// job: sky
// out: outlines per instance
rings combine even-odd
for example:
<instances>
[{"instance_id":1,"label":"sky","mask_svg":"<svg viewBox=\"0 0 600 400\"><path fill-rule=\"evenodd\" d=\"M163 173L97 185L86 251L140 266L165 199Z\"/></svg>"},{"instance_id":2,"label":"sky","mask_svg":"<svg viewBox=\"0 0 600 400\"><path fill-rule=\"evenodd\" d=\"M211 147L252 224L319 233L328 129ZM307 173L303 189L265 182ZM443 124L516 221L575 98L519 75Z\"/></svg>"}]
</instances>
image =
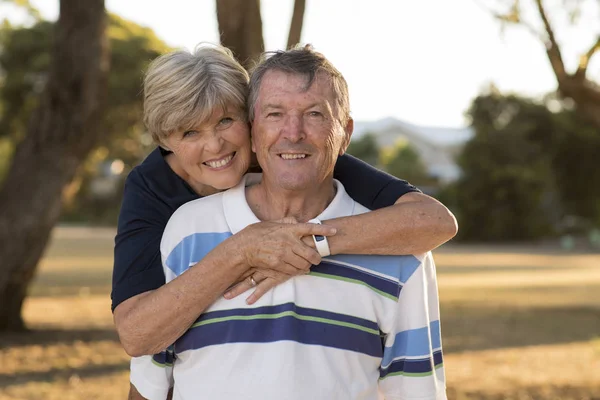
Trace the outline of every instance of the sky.
<instances>
[{"instance_id":1,"label":"sky","mask_svg":"<svg viewBox=\"0 0 600 400\"><path fill-rule=\"evenodd\" d=\"M368 0L307 0L302 39L302 43L310 43L332 61L349 82L352 117L360 122L392 117L420 125L446 127L463 127L467 122L464 115L473 98L492 83L503 92L511 92L529 96L540 96L556 88L556 81L548 62L543 44L524 28L508 27L502 32L499 25L481 5L487 0ZM150 28L170 46L191 49L200 41L219 42L214 0L106 0L107 10ZM554 18L568 68L576 68L579 55L589 48L600 31L598 3L593 1L584 9L579 23L575 28L559 18ZM286 44L293 0L260 0L266 50L282 49ZM58 0L30 0L46 19L56 19L58 15ZM590 65L589 73L597 82L600 75L600 55ZM7 6L0 6L0 12L6 13L10 20L18 21L20 16ZM561 0L546 0L550 11L555 10ZM555 17L564 13L551 13Z\"/></svg>"}]
</instances>

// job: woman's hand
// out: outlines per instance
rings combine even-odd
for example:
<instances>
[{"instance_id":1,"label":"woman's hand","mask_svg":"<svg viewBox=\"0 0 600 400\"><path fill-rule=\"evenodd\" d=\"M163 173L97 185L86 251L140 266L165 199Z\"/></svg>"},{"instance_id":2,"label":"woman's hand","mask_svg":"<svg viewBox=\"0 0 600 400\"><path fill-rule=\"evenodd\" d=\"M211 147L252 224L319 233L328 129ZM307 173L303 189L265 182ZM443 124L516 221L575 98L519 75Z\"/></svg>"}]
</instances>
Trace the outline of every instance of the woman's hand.
<instances>
[{"instance_id":1,"label":"woman's hand","mask_svg":"<svg viewBox=\"0 0 600 400\"><path fill-rule=\"evenodd\" d=\"M312 266L320 263L321 258L317 251L302 240L302 237L316 235L331 236L335 234L336 230L326 225L307 223L292 223L293 219L287 218L276 222L262 222L250 225L234 236L236 249L242 252L243 259L248 266L261 270L272 270L284 273L291 276L305 273Z\"/></svg>"},{"instance_id":2,"label":"woman's hand","mask_svg":"<svg viewBox=\"0 0 600 400\"><path fill-rule=\"evenodd\" d=\"M255 291L246 300L248 304L252 304L272 288L294 276L310 273L310 266L320 264L321 258L313 244L312 235L330 236L335 234L335 230L323 225L307 223L298 223L293 217L288 217L281 220L270 222L263 222L251 225L239 233L246 236L240 238L248 265L252 267L243 274L237 284L225 293L224 297L230 299L236 297L256 285Z\"/></svg>"},{"instance_id":3,"label":"woman's hand","mask_svg":"<svg viewBox=\"0 0 600 400\"><path fill-rule=\"evenodd\" d=\"M246 299L246 303L250 305L254 303L270 290L276 286L290 279L291 277L309 273L311 269L308 269L295 275L290 275L272 270L265 270L261 271L254 269L248 270L249 275L227 291L223 296L227 299L231 299L236 297L254 287L255 289L250 296Z\"/></svg>"}]
</instances>

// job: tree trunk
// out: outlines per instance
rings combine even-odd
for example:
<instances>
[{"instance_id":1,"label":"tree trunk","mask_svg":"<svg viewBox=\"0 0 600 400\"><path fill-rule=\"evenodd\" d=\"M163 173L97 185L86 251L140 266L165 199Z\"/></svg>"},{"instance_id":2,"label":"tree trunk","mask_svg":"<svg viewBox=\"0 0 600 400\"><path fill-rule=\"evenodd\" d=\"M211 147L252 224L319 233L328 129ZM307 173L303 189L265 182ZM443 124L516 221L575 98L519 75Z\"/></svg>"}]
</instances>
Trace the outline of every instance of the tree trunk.
<instances>
[{"instance_id":1,"label":"tree trunk","mask_svg":"<svg viewBox=\"0 0 600 400\"><path fill-rule=\"evenodd\" d=\"M107 43L104 33L106 18L104 0L60 0L60 17L56 25L53 58L46 86L38 108L33 114L26 136L17 147L11 166L0 192L0 331L25 330L21 310L27 291L51 232L60 214L62 190L72 179L78 167L97 143L102 133L98 129L105 100L109 61Z\"/></svg>"},{"instance_id":2,"label":"tree trunk","mask_svg":"<svg viewBox=\"0 0 600 400\"><path fill-rule=\"evenodd\" d=\"M580 63L576 72L571 74L567 72L563 59L560 45L557 40L550 19L547 14L545 5L543 0L535 0L535 4L539 15L544 27L547 37L545 41L546 51L551 67L557 80L559 92L561 96L572 99L576 106L577 111L583 116L588 118L590 122L600 129L600 87L586 77L587 68L591 59L600 48L600 36L597 40L587 52L580 57Z\"/></svg>"},{"instance_id":3,"label":"tree trunk","mask_svg":"<svg viewBox=\"0 0 600 400\"><path fill-rule=\"evenodd\" d=\"M233 51L237 58L248 70L264 50L264 43L262 33L262 22L260 12L260 0L216 0L217 12L217 17L219 28L221 44Z\"/></svg>"},{"instance_id":4,"label":"tree trunk","mask_svg":"<svg viewBox=\"0 0 600 400\"><path fill-rule=\"evenodd\" d=\"M300 43L304 17L306 1L304 0L295 0L288 38L287 49L291 48L297 44Z\"/></svg>"}]
</instances>

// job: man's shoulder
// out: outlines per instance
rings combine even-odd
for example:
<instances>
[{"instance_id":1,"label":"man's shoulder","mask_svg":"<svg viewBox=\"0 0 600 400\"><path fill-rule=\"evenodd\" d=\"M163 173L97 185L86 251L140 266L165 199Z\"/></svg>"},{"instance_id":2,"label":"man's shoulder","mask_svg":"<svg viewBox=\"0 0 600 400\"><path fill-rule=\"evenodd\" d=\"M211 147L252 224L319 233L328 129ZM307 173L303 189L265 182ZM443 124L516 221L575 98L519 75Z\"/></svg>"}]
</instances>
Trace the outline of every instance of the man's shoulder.
<instances>
[{"instance_id":1,"label":"man's shoulder","mask_svg":"<svg viewBox=\"0 0 600 400\"><path fill-rule=\"evenodd\" d=\"M372 211L366 207L365 207L359 203L353 200L354 204L352 215L358 215L366 213Z\"/></svg>"},{"instance_id":2,"label":"man's shoulder","mask_svg":"<svg viewBox=\"0 0 600 400\"><path fill-rule=\"evenodd\" d=\"M214 226L215 222L219 222L218 216L223 214L223 196L224 192L196 199L188 202L179 207L173 214L169 220L166 227L164 236L171 235L175 232L188 233L212 232L217 228L223 228L218 226Z\"/></svg>"},{"instance_id":3,"label":"man's shoulder","mask_svg":"<svg viewBox=\"0 0 600 400\"><path fill-rule=\"evenodd\" d=\"M177 209L168 222L161 240L160 248L164 266L171 270L177 276L204 257L216 245L231 236L230 229L224 216L222 202L222 193L213 195L188 202ZM168 281L170 276L166 274Z\"/></svg>"}]
</instances>

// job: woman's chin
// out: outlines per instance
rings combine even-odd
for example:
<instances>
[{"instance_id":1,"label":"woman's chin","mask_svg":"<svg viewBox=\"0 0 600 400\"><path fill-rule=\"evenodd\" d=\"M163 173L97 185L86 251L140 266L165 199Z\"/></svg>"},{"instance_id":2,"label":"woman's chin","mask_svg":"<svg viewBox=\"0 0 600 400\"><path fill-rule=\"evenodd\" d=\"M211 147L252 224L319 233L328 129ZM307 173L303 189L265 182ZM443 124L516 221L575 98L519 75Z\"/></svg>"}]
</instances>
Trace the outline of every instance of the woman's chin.
<instances>
[{"instance_id":1,"label":"woman's chin","mask_svg":"<svg viewBox=\"0 0 600 400\"><path fill-rule=\"evenodd\" d=\"M211 186L220 191L224 191L234 187L241 181L242 177L242 176L237 177L236 175L236 177L226 178L228 179L223 179L213 183Z\"/></svg>"}]
</instances>

